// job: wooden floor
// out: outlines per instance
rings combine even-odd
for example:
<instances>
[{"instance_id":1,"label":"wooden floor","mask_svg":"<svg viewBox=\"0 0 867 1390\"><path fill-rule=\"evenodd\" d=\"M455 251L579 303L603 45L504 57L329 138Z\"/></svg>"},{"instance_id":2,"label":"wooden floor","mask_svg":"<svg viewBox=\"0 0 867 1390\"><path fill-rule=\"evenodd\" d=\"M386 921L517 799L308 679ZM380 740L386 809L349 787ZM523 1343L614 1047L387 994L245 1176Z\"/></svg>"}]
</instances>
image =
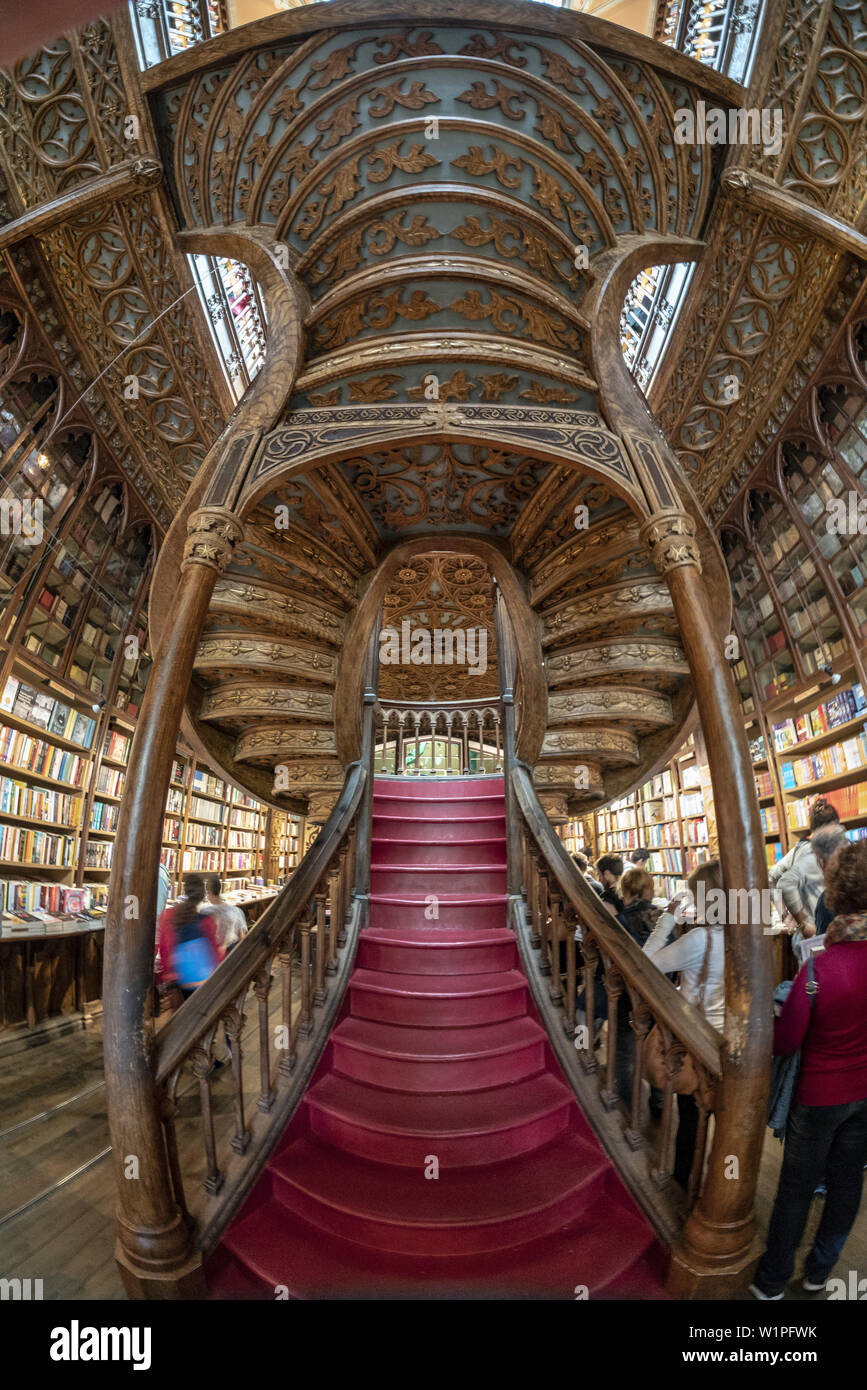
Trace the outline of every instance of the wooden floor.
<instances>
[{"instance_id":1,"label":"wooden floor","mask_svg":"<svg viewBox=\"0 0 867 1390\"><path fill-rule=\"evenodd\" d=\"M41 1278L45 1299L117 1300L125 1297L113 1257L114 1188L102 1078L101 1032L98 1027L61 1037L8 1059L0 1074L0 1277ZM783 1146L767 1132L759 1181L757 1203L760 1232L766 1231L778 1179ZM192 1176L199 1159L197 1100L188 1081L186 1106L181 1095L178 1137L185 1172ZM845 1279L852 1268L867 1275L867 1184L859 1216L835 1273ZM228 1073L216 1073L214 1089L217 1134L232 1123ZM802 1253L807 1250L821 1212L821 1198L815 1198ZM794 1282L786 1297L808 1299ZM255 1067L255 1046L246 1045L244 1051Z\"/></svg>"}]
</instances>

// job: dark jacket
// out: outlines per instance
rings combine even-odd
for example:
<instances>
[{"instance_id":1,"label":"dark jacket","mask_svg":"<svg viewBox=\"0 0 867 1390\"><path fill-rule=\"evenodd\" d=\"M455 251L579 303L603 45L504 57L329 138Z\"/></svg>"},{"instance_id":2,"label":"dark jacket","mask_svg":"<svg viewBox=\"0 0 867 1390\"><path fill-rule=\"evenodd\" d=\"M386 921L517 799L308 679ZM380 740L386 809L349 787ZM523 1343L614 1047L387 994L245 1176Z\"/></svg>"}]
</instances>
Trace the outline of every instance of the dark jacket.
<instances>
[{"instance_id":1,"label":"dark jacket","mask_svg":"<svg viewBox=\"0 0 867 1390\"><path fill-rule=\"evenodd\" d=\"M661 910L650 901L645 899L639 899L626 906L622 906L617 915L617 919L639 946L643 948L655 925Z\"/></svg>"},{"instance_id":2,"label":"dark jacket","mask_svg":"<svg viewBox=\"0 0 867 1390\"><path fill-rule=\"evenodd\" d=\"M618 915L623 909L623 903L622 899L614 886L602 887L600 894L602 901L610 904Z\"/></svg>"}]
</instances>

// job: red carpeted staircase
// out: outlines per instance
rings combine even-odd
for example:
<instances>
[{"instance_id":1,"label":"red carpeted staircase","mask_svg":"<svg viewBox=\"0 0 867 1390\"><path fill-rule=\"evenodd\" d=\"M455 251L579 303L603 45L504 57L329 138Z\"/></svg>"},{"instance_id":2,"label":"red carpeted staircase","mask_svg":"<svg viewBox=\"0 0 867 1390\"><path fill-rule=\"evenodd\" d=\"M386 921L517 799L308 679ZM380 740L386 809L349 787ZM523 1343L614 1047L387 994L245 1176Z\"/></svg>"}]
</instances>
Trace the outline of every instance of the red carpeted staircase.
<instances>
[{"instance_id":1,"label":"red carpeted staircase","mask_svg":"<svg viewBox=\"0 0 867 1390\"><path fill-rule=\"evenodd\" d=\"M209 1262L209 1284L214 1297L269 1296L281 1285L295 1298L574 1298L577 1286L587 1286L591 1297L660 1298L664 1252L626 1192L562 1078L537 1017L506 917L504 789L502 779L392 779L375 780L370 925L362 934L344 1011L307 1093L242 1212Z\"/></svg>"}]
</instances>

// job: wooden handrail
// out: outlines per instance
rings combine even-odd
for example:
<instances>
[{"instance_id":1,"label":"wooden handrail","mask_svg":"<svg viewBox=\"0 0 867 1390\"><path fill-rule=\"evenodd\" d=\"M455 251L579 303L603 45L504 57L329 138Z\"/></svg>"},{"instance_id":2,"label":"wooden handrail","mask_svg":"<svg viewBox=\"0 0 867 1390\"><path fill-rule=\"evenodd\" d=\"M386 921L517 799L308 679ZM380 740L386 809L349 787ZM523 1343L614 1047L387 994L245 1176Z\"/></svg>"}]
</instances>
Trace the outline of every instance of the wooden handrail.
<instances>
[{"instance_id":1,"label":"wooden handrail","mask_svg":"<svg viewBox=\"0 0 867 1390\"><path fill-rule=\"evenodd\" d=\"M552 826L536 795L530 769L518 762L512 769L512 780L523 817L544 859L581 922L591 931L597 942L626 980L643 998L657 1022L663 1024L691 1055L715 1077L721 1075L720 1052L722 1037L656 967L620 924L600 906L598 898L579 872Z\"/></svg>"},{"instance_id":2,"label":"wooden handrail","mask_svg":"<svg viewBox=\"0 0 867 1390\"><path fill-rule=\"evenodd\" d=\"M255 925L183 1006L160 1033L156 1042L156 1081L163 1082L180 1065L209 1027L216 1024L229 1005L267 962L310 900L328 868L359 807L368 775L367 769L360 760L348 768L343 788L329 819L291 878Z\"/></svg>"}]
</instances>

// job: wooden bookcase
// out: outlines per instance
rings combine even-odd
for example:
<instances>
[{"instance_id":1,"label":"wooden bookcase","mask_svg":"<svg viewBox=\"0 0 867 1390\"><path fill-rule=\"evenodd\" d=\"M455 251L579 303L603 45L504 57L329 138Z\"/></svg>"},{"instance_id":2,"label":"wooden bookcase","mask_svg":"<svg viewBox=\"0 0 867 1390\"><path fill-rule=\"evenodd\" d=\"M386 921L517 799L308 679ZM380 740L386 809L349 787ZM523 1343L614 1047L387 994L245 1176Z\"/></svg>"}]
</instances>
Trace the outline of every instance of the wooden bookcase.
<instances>
[{"instance_id":1,"label":"wooden bookcase","mask_svg":"<svg viewBox=\"0 0 867 1390\"><path fill-rule=\"evenodd\" d=\"M630 795L561 828L561 835L568 851L581 850L594 862L605 853L618 854L625 858L632 849L642 847L651 850L649 870L655 877L655 896L668 900L684 885L686 877L696 865L709 857L708 817L701 785L700 771L694 742L691 738L668 766Z\"/></svg>"}]
</instances>

